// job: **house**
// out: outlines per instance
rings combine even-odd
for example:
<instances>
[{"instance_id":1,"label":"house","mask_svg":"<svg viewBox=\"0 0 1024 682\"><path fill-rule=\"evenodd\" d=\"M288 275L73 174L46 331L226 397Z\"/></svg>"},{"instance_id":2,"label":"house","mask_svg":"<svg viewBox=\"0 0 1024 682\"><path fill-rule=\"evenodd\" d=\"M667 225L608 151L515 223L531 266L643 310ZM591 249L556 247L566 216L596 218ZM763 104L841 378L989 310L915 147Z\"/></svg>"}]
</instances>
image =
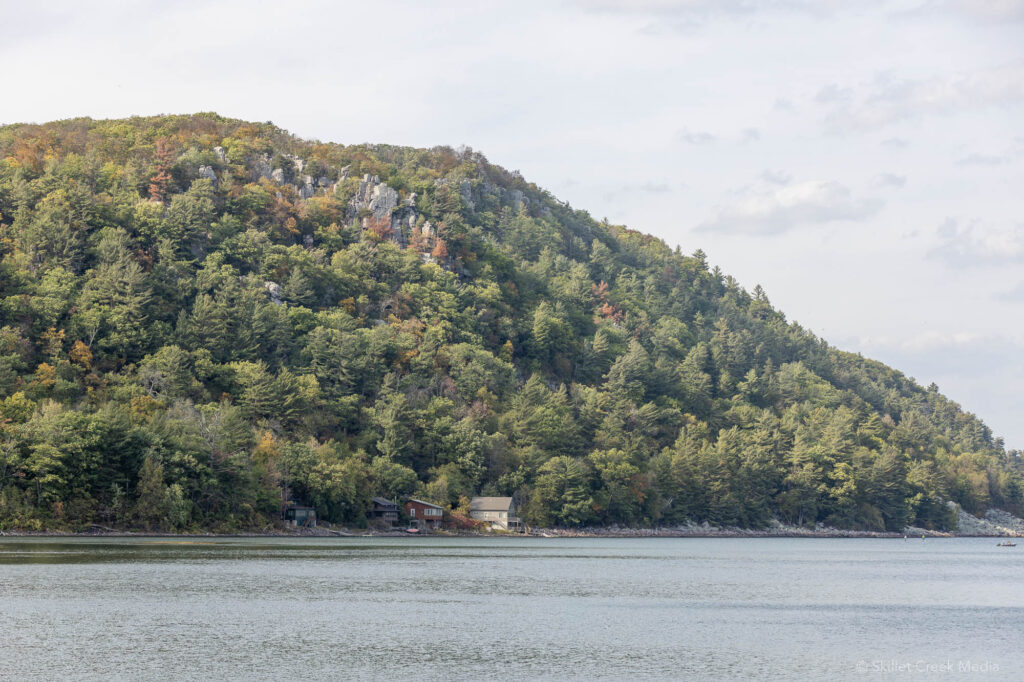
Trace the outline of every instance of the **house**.
<instances>
[{"instance_id":1,"label":"house","mask_svg":"<svg viewBox=\"0 0 1024 682\"><path fill-rule=\"evenodd\" d=\"M316 509L312 507L293 505L285 507L283 514L283 518L286 523L293 526L315 527L317 523Z\"/></svg>"},{"instance_id":2,"label":"house","mask_svg":"<svg viewBox=\"0 0 1024 682\"><path fill-rule=\"evenodd\" d=\"M440 528L443 516L443 507L417 499L410 499L405 503L404 508L410 519L410 527L414 527L422 529L435 529Z\"/></svg>"},{"instance_id":3,"label":"house","mask_svg":"<svg viewBox=\"0 0 1024 682\"><path fill-rule=\"evenodd\" d=\"M399 507L396 502L380 497L373 497L371 501L371 506L370 517L371 521L380 521L388 525L394 525L398 522L399 514Z\"/></svg>"},{"instance_id":4,"label":"house","mask_svg":"<svg viewBox=\"0 0 1024 682\"><path fill-rule=\"evenodd\" d=\"M476 497L471 500L470 511L470 518L488 523L492 529L511 530L518 530L521 526L521 521L516 515L516 507L512 497Z\"/></svg>"}]
</instances>

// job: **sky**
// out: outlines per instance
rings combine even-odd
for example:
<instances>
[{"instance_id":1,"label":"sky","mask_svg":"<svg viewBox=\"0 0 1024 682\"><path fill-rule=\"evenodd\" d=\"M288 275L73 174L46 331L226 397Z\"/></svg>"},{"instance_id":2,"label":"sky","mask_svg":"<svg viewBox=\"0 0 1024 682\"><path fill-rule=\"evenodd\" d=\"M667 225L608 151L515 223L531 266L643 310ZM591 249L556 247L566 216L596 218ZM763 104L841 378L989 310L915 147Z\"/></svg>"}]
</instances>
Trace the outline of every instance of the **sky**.
<instances>
[{"instance_id":1,"label":"sky","mask_svg":"<svg viewBox=\"0 0 1024 682\"><path fill-rule=\"evenodd\" d=\"M210 111L242 119L272 122L302 137L344 143L382 142L415 146L466 145L594 216L657 236L688 253L703 248L709 260L749 289L760 283L776 307L835 346L881 360L927 385L935 381L944 393L986 421L1013 448L1024 448L1024 181L1024 0L803 1L799 0L587 0L492 2L79 2L26 3L0 0L0 123Z\"/></svg>"}]
</instances>

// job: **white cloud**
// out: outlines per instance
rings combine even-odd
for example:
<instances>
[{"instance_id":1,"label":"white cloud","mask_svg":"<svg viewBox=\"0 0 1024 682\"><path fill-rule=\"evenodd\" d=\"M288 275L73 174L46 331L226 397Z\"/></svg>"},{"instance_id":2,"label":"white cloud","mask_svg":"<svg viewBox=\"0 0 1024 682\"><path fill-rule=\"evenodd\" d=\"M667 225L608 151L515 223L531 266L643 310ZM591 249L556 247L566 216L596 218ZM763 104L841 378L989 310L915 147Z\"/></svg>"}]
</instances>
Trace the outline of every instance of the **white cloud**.
<instances>
[{"instance_id":1,"label":"white cloud","mask_svg":"<svg viewBox=\"0 0 1024 682\"><path fill-rule=\"evenodd\" d=\"M651 15L667 19L684 20L688 22L703 21L717 17L743 16L767 11L799 13L822 17L832 15L836 9L842 9L842 4L834 2L822 2L818 0L576 0L575 4L593 11L614 12L632 14Z\"/></svg>"},{"instance_id":2,"label":"white cloud","mask_svg":"<svg viewBox=\"0 0 1024 682\"><path fill-rule=\"evenodd\" d=\"M905 186L907 181L907 177L898 175L891 173L883 173L877 177L874 183L875 187L888 188L901 188Z\"/></svg>"},{"instance_id":3,"label":"white cloud","mask_svg":"<svg viewBox=\"0 0 1024 682\"><path fill-rule=\"evenodd\" d=\"M766 182L777 185L788 185L792 180L792 175L781 170L776 170L766 169L761 173L760 178Z\"/></svg>"},{"instance_id":4,"label":"white cloud","mask_svg":"<svg viewBox=\"0 0 1024 682\"><path fill-rule=\"evenodd\" d=\"M909 146L909 141L903 138L893 137L880 141L882 146L892 150L896 150L903 149Z\"/></svg>"},{"instance_id":5,"label":"white cloud","mask_svg":"<svg viewBox=\"0 0 1024 682\"><path fill-rule=\"evenodd\" d=\"M1003 302L1016 303L1024 303L1024 280L1008 291L997 292L994 296L995 300Z\"/></svg>"},{"instance_id":6,"label":"white cloud","mask_svg":"<svg viewBox=\"0 0 1024 682\"><path fill-rule=\"evenodd\" d=\"M644 183L616 185L616 193L631 193L636 192L656 194L670 193L672 189L668 183L663 182L648 181Z\"/></svg>"},{"instance_id":7,"label":"white cloud","mask_svg":"<svg viewBox=\"0 0 1024 682\"><path fill-rule=\"evenodd\" d=\"M840 102L849 102L853 97L853 93L851 89L847 88L840 88L837 84L833 83L820 89L814 98L815 103L826 104Z\"/></svg>"},{"instance_id":8,"label":"white cloud","mask_svg":"<svg viewBox=\"0 0 1024 682\"><path fill-rule=\"evenodd\" d=\"M780 185L763 183L737 191L731 201L717 207L712 217L696 227L697 231L754 234L777 234L802 226L841 221L861 221L877 213L883 202L876 198L854 198L850 189L835 181L812 181Z\"/></svg>"},{"instance_id":9,"label":"white cloud","mask_svg":"<svg viewBox=\"0 0 1024 682\"><path fill-rule=\"evenodd\" d=\"M693 145L702 145L714 143L717 139L717 135L704 131L691 131L685 128L678 133L679 140L685 143Z\"/></svg>"},{"instance_id":10,"label":"white cloud","mask_svg":"<svg viewBox=\"0 0 1024 682\"><path fill-rule=\"evenodd\" d=\"M1009 156L999 155L988 155L976 153L972 153L955 161L956 165L961 166L995 166L1004 164L1010 161Z\"/></svg>"},{"instance_id":11,"label":"white cloud","mask_svg":"<svg viewBox=\"0 0 1024 682\"><path fill-rule=\"evenodd\" d=\"M977 333L969 332L946 332L934 330L929 330L920 333L905 337L878 336L874 337L862 337L859 341L859 346L867 349L881 349L905 352L920 352L950 349L968 346L983 340L983 336Z\"/></svg>"},{"instance_id":12,"label":"white cloud","mask_svg":"<svg viewBox=\"0 0 1024 682\"><path fill-rule=\"evenodd\" d=\"M997 228L976 220L964 226L956 219L948 218L937 228L936 233L940 243L928 253L929 257L943 260L952 265L963 266L1016 262L1024 260L1024 223L1007 228Z\"/></svg>"},{"instance_id":13,"label":"white cloud","mask_svg":"<svg viewBox=\"0 0 1024 682\"><path fill-rule=\"evenodd\" d=\"M955 19L966 19L980 23L991 23L1002 24L1012 22L1024 21L1024 0L930 0L919 7L916 13L946 14Z\"/></svg>"},{"instance_id":14,"label":"white cloud","mask_svg":"<svg viewBox=\"0 0 1024 682\"><path fill-rule=\"evenodd\" d=\"M640 195L662 195L671 194L674 190L673 186L667 182L659 181L645 181L647 182L617 184L604 188L602 194L605 201L616 201L625 197L636 197ZM680 185L674 189L683 190L686 186Z\"/></svg>"},{"instance_id":15,"label":"white cloud","mask_svg":"<svg viewBox=\"0 0 1024 682\"><path fill-rule=\"evenodd\" d=\"M882 128L891 124L932 115L944 115L960 111L1018 104L1024 100L1024 66L1014 65L964 73L943 74L921 79L900 79L889 73L878 74L870 86L863 88L858 98L826 100L834 105L825 120L826 128L831 133L861 132Z\"/></svg>"},{"instance_id":16,"label":"white cloud","mask_svg":"<svg viewBox=\"0 0 1024 682\"><path fill-rule=\"evenodd\" d=\"M744 143L758 142L761 138L761 132L756 128L747 128L743 130L741 140Z\"/></svg>"}]
</instances>

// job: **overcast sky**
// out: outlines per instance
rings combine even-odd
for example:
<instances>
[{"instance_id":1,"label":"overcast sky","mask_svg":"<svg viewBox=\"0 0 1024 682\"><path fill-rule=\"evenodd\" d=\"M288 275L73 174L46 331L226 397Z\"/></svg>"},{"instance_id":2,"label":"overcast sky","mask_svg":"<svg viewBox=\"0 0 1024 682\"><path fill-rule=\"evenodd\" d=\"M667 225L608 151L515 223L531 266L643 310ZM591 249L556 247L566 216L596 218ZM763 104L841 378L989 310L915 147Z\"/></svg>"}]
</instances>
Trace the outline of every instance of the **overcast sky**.
<instances>
[{"instance_id":1,"label":"overcast sky","mask_svg":"<svg viewBox=\"0 0 1024 682\"><path fill-rule=\"evenodd\" d=\"M419 146L467 144L594 216L656 235L690 253L697 248L748 288L760 283L778 308L834 345L888 362L926 385L934 380L946 394L985 420L1011 447L1024 448L1024 267L1024 0L804 2L800 0L626 0L546 2L306 2L46 3L0 2L0 122L212 111L249 120L269 120L303 137L344 143L381 142Z\"/></svg>"}]
</instances>

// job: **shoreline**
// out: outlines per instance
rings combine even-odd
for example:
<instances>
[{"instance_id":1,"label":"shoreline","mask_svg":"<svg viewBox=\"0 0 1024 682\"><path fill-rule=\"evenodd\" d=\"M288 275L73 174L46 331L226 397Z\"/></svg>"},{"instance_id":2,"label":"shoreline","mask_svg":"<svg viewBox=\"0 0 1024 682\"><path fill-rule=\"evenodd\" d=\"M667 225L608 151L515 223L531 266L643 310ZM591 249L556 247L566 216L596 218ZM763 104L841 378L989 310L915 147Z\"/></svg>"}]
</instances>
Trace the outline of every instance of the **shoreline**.
<instances>
[{"instance_id":1,"label":"shoreline","mask_svg":"<svg viewBox=\"0 0 1024 682\"><path fill-rule=\"evenodd\" d=\"M463 537L560 538L856 538L899 539L976 537L995 538L1024 538L1024 521L1000 510L989 510L984 517L975 517L959 509L958 514L958 531L940 531L909 527L900 532L848 530L821 525L811 528L784 524L775 520L767 528L749 529L734 527L718 527L705 523L653 528L587 527L577 529L555 528L533 528L523 533L498 531L446 530L410 534L401 529L383 530L335 528L328 525L306 528L271 526L260 529L227 533L204 531L185 533L122 530L94 524L88 531L0 531L0 537L72 538L77 537L104 538L179 538L183 539L218 538L267 538L424 537L447 538Z\"/></svg>"},{"instance_id":2,"label":"shoreline","mask_svg":"<svg viewBox=\"0 0 1024 682\"><path fill-rule=\"evenodd\" d=\"M281 530L228 533L176 533L133 531L96 531L74 532L50 531L0 531L0 538L33 538L48 539L75 538L122 539L169 538L185 540L196 540L280 538L302 539L349 538L429 538L442 539L451 538L620 539L669 538L680 539L790 538L824 539L894 539L1007 538L1020 537L1015 535L962 534L953 532L931 531L912 533L831 530L825 531L722 529L713 529L706 531L692 531L676 529L623 529L604 531L590 530L540 529L527 533L481 532L441 532L410 534L402 531L358 532L308 529L304 532L293 532Z\"/></svg>"}]
</instances>

